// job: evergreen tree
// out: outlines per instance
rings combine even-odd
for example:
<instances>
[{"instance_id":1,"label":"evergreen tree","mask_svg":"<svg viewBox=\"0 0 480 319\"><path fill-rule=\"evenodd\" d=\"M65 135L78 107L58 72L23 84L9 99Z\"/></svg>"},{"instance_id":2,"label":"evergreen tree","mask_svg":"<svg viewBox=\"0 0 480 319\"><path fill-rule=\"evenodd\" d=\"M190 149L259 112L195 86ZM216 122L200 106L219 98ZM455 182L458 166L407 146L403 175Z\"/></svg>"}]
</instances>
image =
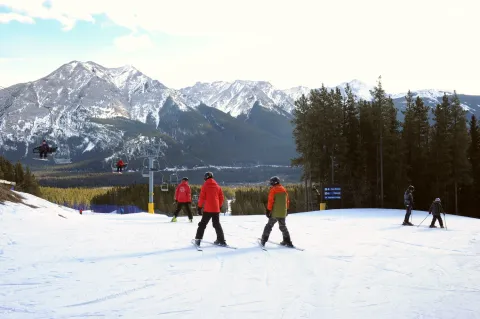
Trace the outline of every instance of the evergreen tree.
<instances>
[{"instance_id":1,"label":"evergreen tree","mask_svg":"<svg viewBox=\"0 0 480 319\"><path fill-rule=\"evenodd\" d=\"M40 191L38 183L35 177L31 172L29 168L30 167L27 167L25 172L23 181L21 185L21 187L23 191L37 196L40 195Z\"/></svg>"},{"instance_id":2,"label":"evergreen tree","mask_svg":"<svg viewBox=\"0 0 480 319\"><path fill-rule=\"evenodd\" d=\"M384 121L384 116L387 105L387 98L385 90L383 89L380 76L377 83L377 86L373 88L370 92L372 96L372 103L374 137L377 143L376 149L377 159L376 157L377 177L377 189L376 194L380 207L384 207L384 201L385 197L384 190L384 136L385 132Z\"/></svg>"},{"instance_id":3,"label":"evergreen tree","mask_svg":"<svg viewBox=\"0 0 480 319\"><path fill-rule=\"evenodd\" d=\"M444 208L449 209L450 200L448 194L448 187L451 181L451 176L453 175L451 147L451 128L452 118L450 101L445 93L442 99L442 103L437 105L434 111L434 124L432 128L431 145L429 157L429 165L432 184L431 188L432 190L431 198L439 197L443 198Z\"/></svg>"},{"instance_id":4,"label":"evergreen tree","mask_svg":"<svg viewBox=\"0 0 480 319\"><path fill-rule=\"evenodd\" d=\"M378 145L375 132L374 115L372 104L366 101L361 101L359 108L360 143L362 155L362 173L364 177L363 184L361 188L364 195L363 200L363 205L366 207L378 207L378 187L377 178L378 174L377 163L377 145Z\"/></svg>"},{"instance_id":5,"label":"evergreen tree","mask_svg":"<svg viewBox=\"0 0 480 319\"><path fill-rule=\"evenodd\" d=\"M470 162L473 181L471 191L468 195L468 199L470 203L471 209L470 209L474 217L480 218L480 213L478 209L480 204L480 129L475 115L472 115L470 123L470 134L469 159Z\"/></svg>"},{"instance_id":6,"label":"evergreen tree","mask_svg":"<svg viewBox=\"0 0 480 319\"><path fill-rule=\"evenodd\" d=\"M403 112L405 116L402 133L403 158L405 169L405 182L415 186L415 201L417 209L427 209L431 201L430 199L429 180L427 172L428 159L429 137L430 126L428 120L429 107L424 104L423 100L418 96L414 102L412 93L409 91L406 97L407 103L406 110Z\"/></svg>"},{"instance_id":7,"label":"evergreen tree","mask_svg":"<svg viewBox=\"0 0 480 319\"><path fill-rule=\"evenodd\" d=\"M360 133L359 108L354 95L348 83L345 89L346 96L344 104L344 113L343 136L345 141L344 156L345 165L344 163L343 186L343 194L346 204L355 207L361 207L363 198L362 187L363 172L362 153L360 149Z\"/></svg>"},{"instance_id":8,"label":"evergreen tree","mask_svg":"<svg viewBox=\"0 0 480 319\"><path fill-rule=\"evenodd\" d=\"M471 182L471 178L469 174L471 168L468 159L469 138L468 133L466 116L466 112L462 107L456 92L454 92L451 105L451 115L452 119L451 128L451 138L452 138L450 151L451 155L451 161L452 172L451 179L454 185L455 205L455 213L459 214L458 194L459 188L463 185L469 185Z\"/></svg>"},{"instance_id":9,"label":"evergreen tree","mask_svg":"<svg viewBox=\"0 0 480 319\"><path fill-rule=\"evenodd\" d=\"M405 182L405 175L403 167L401 143L400 123L397 119L397 110L392 99L388 97L385 104L382 115L383 119L383 149L383 172L384 194L384 200L387 207L396 207L403 206L403 193Z\"/></svg>"},{"instance_id":10,"label":"evergreen tree","mask_svg":"<svg viewBox=\"0 0 480 319\"><path fill-rule=\"evenodd\" d=\"M14 170L15 170L15 183L18 185L22 184L24 179L24 171L21 163L20 162L16 162Z\"/></svg>"}]
</instances>

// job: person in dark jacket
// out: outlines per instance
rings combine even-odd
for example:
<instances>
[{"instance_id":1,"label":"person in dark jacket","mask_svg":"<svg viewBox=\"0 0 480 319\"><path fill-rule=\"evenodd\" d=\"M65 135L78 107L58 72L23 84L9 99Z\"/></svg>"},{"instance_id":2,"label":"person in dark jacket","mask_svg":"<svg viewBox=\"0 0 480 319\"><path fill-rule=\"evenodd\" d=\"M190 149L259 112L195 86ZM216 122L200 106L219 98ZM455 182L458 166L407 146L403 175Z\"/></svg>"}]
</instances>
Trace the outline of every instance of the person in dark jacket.
<instances>
[{"instance_id":1,"label":"person in dark jacket","mask_svg":"<svg viewBox=\"0 0 480 319\"><path fill-rule=\"evenodd\" d=\"M289 203L290 203L288 194L285 188L280 184L280 180L276 175L270 179L270 184L271 186L268 197L268 201L266 211L266 215L269 220L264 228L260 243L263 247L268 240L274 225L278 222L280 231L282 232L283 240L280 245L291 247L294 247L291 241L290 235L286 225L286 217L288 214Z\"/></svg>"},{"instance_id":2,"label":"person in dark jacket","mask_svg":"<svg viewBox=\"0 0 480 319\"><path fill-rule=\"evenodd\" d=\"M198 215L202 216L201 222L199 222L195 238L195 244L199 246L204 234L207 225L211 219L216 232L217 238L214 243L221 246L227 246L224 236L224 234L219 217L224 200L223 192L221 188L213 178L213 174L211 172L207 172L204 176L205 183L201 187L198 204Z\"/></svg>"},{"instance_id":3,"label":"person in dark jacket","mask_svg":"<svg viewBox=\"0 0 480 319\"><path fill-rule=\"evenodd\" d=\"M433 216L430 228L436 228L435 224L436 220L438 220L441 228L444 228L443 223L443 221L441 217L441 213L445 213L441 204L440 198L436 198L432 204L431 205L429 210L429 214L432 214Z\"/></svg>"},{"instance_id":4,"label":"person in dark jacket","mask_svg":"<svg viewBox=\"0 0 480 319\"><path fill-rule=\"evenodd\" d=\"M49 147L46 141L44 140L43 140L41 145L39 149L40 154L40 158L47 158L47 154L49 150Z\"/></svg>"},{"instance_id":5,"label":"person in dark jacket","mask_svg":"<svg viewBox=\"0 0 480 319\"><path fill-rule=\"evenodd\" d=\"M191 189L188 183L188 177L183 177L181 183L177 186L175 194L175 198L176 208L174 215L171 222L177 222L177 218L180 211L184 208L187 212L190 222L193 222L193 216L190 208L191 202Z\"/></svg>"},{"instance_id":6,"label":"person in dark jacket","mask_svg":"<svg viewBox=\"0 0 480 319\"><path fill-rule=\"evenodd\" d=\"M414 225L409 221L411 214L414 202L413 196L414 186L410 185L404 194L404 203L406 207L406 212L404 220L403 225L412 226Z\"/></svg>"}]
</instances>

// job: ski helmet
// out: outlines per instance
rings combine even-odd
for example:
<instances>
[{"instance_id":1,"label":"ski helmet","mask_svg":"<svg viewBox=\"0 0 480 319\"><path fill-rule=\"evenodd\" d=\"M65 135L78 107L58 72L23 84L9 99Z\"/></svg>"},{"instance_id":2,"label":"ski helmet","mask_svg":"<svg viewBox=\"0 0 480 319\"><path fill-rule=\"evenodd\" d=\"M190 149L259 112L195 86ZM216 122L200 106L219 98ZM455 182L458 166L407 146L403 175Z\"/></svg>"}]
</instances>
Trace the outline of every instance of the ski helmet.
<instances>
[{"instance_id":1,"label":"ski helmet","mask_svg":"<svg viewBox=\"0 0 480 319\"><path fill-rule=\"evenodd\" d=\"M189 180L188 177L184 177L183 176L182 181L188 181Z\"/></svg>"},{"instance_id":2,"label":"ski helmet","mask_svg":"<svg viewBox=\"0 0 480 319\"><path fill-rule=\"evenodd\" d=\"M436 198L435 201L436 202L441 202L440 198Z\"/></svg>"},{"instance_id":3,"label":"ski helmet","mask_svg":"<svg viewBox=\"0 0 480 319\"><path fill-rule=\"evenodd\" d=\"M412 191L413 193L414 189L414 186L410 185L408 188L408 190Z\"/></svg>"},{"instance_id":4,"label":"ski helmet","mask_svg":"<svg viewBox=\"0 0 480 319\"><path fill-rule=\"evenodd\" d=\"M213 178L213 173L211 172L206 172L204 176L204 179L205 181L210 178Z\"/></svg>"},{"instance_id":5,"label":"ski helmet","mask_svg":"<svg viewBox=\"0 0 480 319\"><path fill-rule=\"evenodd\" d=\"M280 183L280 179L276 176L274 176L270 178L270 185L272 186L276 185Z\"/></svg>"}]
</instances>

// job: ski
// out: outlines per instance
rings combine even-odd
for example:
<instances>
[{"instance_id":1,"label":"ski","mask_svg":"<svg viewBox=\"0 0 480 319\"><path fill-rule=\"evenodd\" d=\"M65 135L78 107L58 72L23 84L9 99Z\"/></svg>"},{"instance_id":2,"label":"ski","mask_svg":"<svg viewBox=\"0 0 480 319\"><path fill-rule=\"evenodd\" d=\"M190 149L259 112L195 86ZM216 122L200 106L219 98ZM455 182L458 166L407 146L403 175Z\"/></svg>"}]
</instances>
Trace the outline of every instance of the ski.
<instances>
[{"instance_id":1,"label":"ski","mask_svg":"<svg viewBox=\"0 0 480 319\"><path fill-rule=\"evenodd\" d=\"M224 246L215 244L215 243L207 241L202 240L202 243L206 243L212 245L212 246L221 247L232 249L237 249L237 247L232 246L228 245ZM197 250L201 250L203 249L199 246L195 244L195 240L193 238L192 241L191 241L194 246L197 247Z\"/></svg>"},{"instance_id":2,"label":"ski","mask_svg":"<svg viewBox=\"0 0 480 319\"><path fill-rule=\"evenodd\" d=\"M202 242L210 244L214 246L222 247L232 249L237 249L237 247L231 246L227 244L226 246L219 245L212 242L202 240Z\"/></svg>"},{"instance_id":3,"label":"ski","mask_svg":"<svg viewBox=\"0 0 480 319\"><path fill-rule=\"evenodd\" d=\"M294 249L302 251L304 251L304 249L299 247L294 246L292 247L281 245L280 243L271 241L272 240L269 240L266 242L277 245L281 247L287 248Z\"/></svg>"}]
</instances>

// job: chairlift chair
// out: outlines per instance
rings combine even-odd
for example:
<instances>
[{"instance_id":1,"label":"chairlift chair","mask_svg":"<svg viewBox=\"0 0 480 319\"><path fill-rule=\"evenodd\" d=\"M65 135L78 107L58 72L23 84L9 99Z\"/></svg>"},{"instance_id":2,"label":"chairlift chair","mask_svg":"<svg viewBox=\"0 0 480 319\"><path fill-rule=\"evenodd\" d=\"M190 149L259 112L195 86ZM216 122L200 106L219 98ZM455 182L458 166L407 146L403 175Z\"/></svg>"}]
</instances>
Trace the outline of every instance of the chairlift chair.
<instances>
[{"instance_id":1,"label":"chairlift chair","mask_svg":"<svg viewBox=\"0 0 480 319\"><path fill-rule=\"evenodd\" d=\"M116 172L117 168L117 167L116 163L121 159L123 159L120 157L113 157L111 162L111 166L112 172ZM124 165L122 169L126 169L127 168L129 163L128 164L128 159L125 155L125 160L126 158L127 162L124 162Z\"/></svg>"},{"instance_id":2,"label":"chairlift chair","mask_svg":"<svg viewBox=\"0 0 480 319\"><path fill-rule=\"evenodd\" d=\"M162 178L162 182L160 186L161 190L161 191L168 192L169 188L167 187L169 186L168 182L164 181L163 180Z\"/></svg>"},{"instance_id":3,"label":"chairlift chair","mask_svg":"<svg viewBox=\"0 0 480 319\"><path fill-rule=\"evenodd\" d=\"M60 151L61 152L55 152L52 156L55 164L68 164L72 163L70 154L70 150L68 146L69 145L62 145ZM64 151L62 150L66 150L66 152Z\"/></svg>"},{"instance_id":4,"label":"chairlift chair","mask_svg":"<svg viewBox=\"0 0 480 319\"><path fill-rule=\"evenodd\" d=\"M175 174L170 174L169 180L171 185L172 184L177 185L179 183L179 179L177 173L173 173Z\"/></svg>"},{"instance_id":5,"label":"chairlift chair","mask_svg":"<svg viewBox=\"0 0 480 319\"><path fill-rule=\"evenodd\" d=\"M44 158L34 157L33 159L37 160L48 161L48 155L50 154L54 155L56 152L58 148L58 147L51 144L50 146L49 144L49 149L47 152L47 158L43 159ZM40 154L40 146L37 146L33 148L32 151L33 154Z\"/></svg>"}]
</instances>

